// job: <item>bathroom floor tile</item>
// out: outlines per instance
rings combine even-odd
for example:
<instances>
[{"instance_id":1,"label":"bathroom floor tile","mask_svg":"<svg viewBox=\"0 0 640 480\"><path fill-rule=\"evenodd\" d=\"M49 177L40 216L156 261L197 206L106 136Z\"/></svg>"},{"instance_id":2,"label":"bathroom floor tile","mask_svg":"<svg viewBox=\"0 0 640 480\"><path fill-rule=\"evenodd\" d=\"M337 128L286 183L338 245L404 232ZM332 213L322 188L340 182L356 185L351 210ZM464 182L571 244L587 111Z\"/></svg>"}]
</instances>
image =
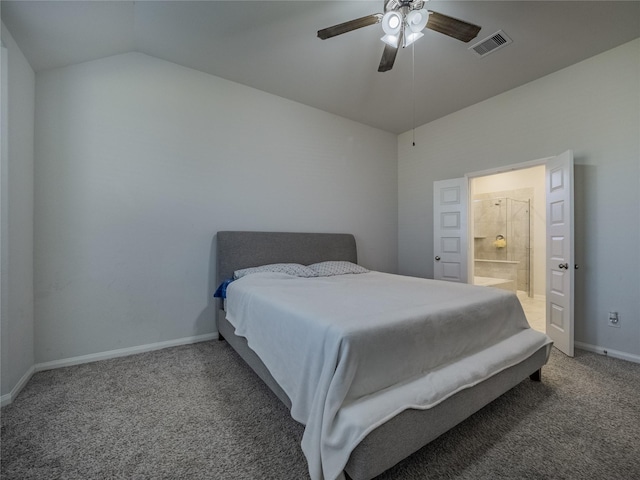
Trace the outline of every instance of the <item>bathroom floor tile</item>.
<instances>
[{"instance_id":1,"label":"bathroom floor tile","mask_svg":"<svg viewBox=\"0 0 640 480\"><path fill-rule=\"evenodd\" d=\"M522 291L518 291L517 294L531 328L546 333L546 303L544 297L539 297L533 298L528 296L526 292Z\"/></svg>"}]
</instances>

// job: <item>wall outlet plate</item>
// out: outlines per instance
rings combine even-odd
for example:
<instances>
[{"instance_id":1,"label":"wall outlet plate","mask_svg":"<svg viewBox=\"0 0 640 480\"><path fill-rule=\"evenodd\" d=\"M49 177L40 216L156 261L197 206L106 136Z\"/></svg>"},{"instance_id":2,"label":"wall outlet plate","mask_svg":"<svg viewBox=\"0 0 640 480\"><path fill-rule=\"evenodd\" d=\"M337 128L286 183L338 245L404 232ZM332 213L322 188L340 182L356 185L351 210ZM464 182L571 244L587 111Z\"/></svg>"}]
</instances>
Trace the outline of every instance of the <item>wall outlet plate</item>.
<instances>
[{"instance_id":1,"label":"wall outlet plate","mask_svg":"<svg viewBox=\"0 0 640 480\"><path fill-rule=\"evenodd\" d=\"M612 327L620 328L620 321L618 312L612 311L610 313L609 311L608 321L608 325Z\"/></svg>"}]
</instances>

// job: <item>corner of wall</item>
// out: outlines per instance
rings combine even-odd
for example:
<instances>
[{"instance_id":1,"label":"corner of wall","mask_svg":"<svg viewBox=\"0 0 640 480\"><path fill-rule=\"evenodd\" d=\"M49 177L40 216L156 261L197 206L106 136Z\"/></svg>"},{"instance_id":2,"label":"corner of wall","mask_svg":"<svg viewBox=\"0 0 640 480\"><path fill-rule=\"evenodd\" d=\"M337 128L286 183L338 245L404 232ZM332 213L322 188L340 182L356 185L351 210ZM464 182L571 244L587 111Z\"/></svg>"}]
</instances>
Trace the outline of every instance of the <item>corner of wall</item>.
<instances>
[{"instance_id":1,"label":"corner of wall","mask_svg":"<svg viewBox=\"0 0 640 480\"><path fill-rule=\"evenodd\" d=\"M1 141L2 160L0 168L0 257L2 276L0 283L1 374L0 399L2 403L11 400L28 381L33 373L35 364L34 341L35 316L34 309L33 233L34 179L35 83L35 73L8 30L2 25L1 37L3 45L1 82L2 108L2 136Z\"/></svg>"}]
</instances>

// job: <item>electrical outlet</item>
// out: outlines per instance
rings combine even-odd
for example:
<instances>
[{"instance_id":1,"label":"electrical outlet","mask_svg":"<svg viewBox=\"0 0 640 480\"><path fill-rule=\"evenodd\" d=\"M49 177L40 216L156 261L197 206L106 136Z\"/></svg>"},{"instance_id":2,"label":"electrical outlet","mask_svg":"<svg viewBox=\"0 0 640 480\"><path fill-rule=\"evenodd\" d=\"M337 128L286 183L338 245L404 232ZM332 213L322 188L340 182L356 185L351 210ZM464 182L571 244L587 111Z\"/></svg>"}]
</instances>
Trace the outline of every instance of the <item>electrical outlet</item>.
<instances>
[{"instance_id":1,"label":"electrical outlet","mask_svg":"<svg viewBox=\"0 0 640 480\"><path fill-rule=\"evenodd\" d=\"M620 328L620 321L619 317L618 312L612 311L610 313L609 311L608 321L608 325L612 327Z\"/></svg>"}]
</instances>

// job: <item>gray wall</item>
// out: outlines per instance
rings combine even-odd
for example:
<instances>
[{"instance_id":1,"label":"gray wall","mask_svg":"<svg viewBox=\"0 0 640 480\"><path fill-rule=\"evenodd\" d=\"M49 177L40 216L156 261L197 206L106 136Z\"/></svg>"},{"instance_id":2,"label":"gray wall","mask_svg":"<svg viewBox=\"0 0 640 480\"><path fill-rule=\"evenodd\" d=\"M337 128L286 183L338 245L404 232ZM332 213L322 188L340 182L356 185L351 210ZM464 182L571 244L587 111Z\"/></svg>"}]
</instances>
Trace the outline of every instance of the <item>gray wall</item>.
<instances>
[{"instance_id":1,"label":"gray wall","mask_svg":"<svg viewBox=\"0 0 640 480\"><path fill-rule=\"evenodd\" d=\"M35 255L36 362L40 363L214 332L212 240L217 230L242 230L352 232L357 239L360 263L372 269L393 272L397 270L397 136L228 81L141 54L131 53L39 73L36 80Z\"/></svg>"},{"instance_id":2,"label":"gray wall","mask_svg":"<svg viewBox=\"0 0 640 480\"><path fill-rule=\"evenodd\" d=\"M2 236L1 248L2 262L2 289L0 303L2 310L1 387L0 392L2 396L9 395L20 382L27 380L34 363L33 245L34 175L34 112L35 74L6 28L2 24L1 37L8 56L6 64L7 69L2 96L3 117L2 162L0 169L1 186L0 213Z\"/></svg>"},{"instance_id":3,"label":"gray wall","mask_svg":"<svg viewBox=\"0 0 640 480\"><path fill-rule=\"evenodd\" d=\"M434 180L460 177L468 173L550 157L570 149L575 153L575 188L576 262L582 267L576 272L575 323L577 341L626 353L639 358L640 350L640 38L619 47L423 126L416 130L416 147L411 147L411 131L398 138L399 179L399 273L432 278L433 239L432 190ZM621 329L606 326L608 310L620 311Z\"/></svg>"}]
</instances>

